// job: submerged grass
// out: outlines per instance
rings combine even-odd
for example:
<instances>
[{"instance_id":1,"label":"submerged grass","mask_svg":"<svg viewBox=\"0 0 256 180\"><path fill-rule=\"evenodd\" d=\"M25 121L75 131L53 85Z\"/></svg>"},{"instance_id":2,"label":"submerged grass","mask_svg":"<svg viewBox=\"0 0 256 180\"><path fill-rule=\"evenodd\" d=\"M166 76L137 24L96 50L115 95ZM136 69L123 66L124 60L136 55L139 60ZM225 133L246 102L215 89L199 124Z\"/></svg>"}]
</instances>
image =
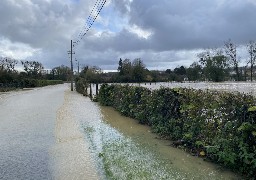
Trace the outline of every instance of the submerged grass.
<instances>
[{"instance_id":1,"label":"submerged grass","mask_svg":"<svg viewBox=\"0 0 256 180\"><path fill-rule=\"evenodd\" d=\"M127 137L123 135L118 131L111 127L107 124L101 122L93 125L91 124L83 124L84 133L91 146L90 147L92 153L97 160L99 172L104 172L103 177L106 179L111 179L115 180L124 179L137 179L139 180L148 179L203 179L211 177L211 179L215 179L215 175L205 174L205 177L195 177L196 175L185 172L169 164L167 165L165 161L160 158L157 154L152 151L147 147L144 147L139 144L135 143L132 139Z\"/></svg>"},{"instance_id":2,"label":"submerged grass","mask_svg":"<svg viewBox=\"0 0 256 180\"><path fill-rule=\"evenodd\" d=\"M159 152L156 152L154 148L137 141L131 137L123 135L120 131L115 129L105 122L100 120L98 121L94 119L93 121L82 122L82 129L86 139L89 143L91 152L97 164L98 172L101 175L102 179L114 179L112 180L127 179L141 180L146 179L172 179L177 180L184 179L209 179L213 180L222 179L233 179L220 175L216 169L212 168L208 169L207 167L202 169L198 172L196 167L195 170L187 169L189 167L185 164L181 166L171 162L169 158L165 159ZM183 162L184 156L177 156L176 158ZM195 166L197 166L196 162Z\"/></svg>"}]
</instances>

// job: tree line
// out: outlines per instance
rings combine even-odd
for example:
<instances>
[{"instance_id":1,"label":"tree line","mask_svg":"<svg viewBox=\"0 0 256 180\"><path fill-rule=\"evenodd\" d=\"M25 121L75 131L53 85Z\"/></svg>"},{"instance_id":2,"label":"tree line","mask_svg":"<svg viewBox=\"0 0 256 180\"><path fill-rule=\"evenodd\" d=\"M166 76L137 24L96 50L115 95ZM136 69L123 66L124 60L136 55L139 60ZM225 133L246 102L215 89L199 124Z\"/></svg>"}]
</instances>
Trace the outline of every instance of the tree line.
<instances>
[{"instance_id":1,"label":"tree line","mask_svg":"<svg viewBox=\"0 0 256 180\"><path fill-rule=\"evenodd\" d=\"M188 80L194 81L201 80L206 80L218 82L227 80L244 81L248 80L253 81L254 76L255 72L256 52L256 42L250 41L246 46L248 57L242 62L237 53L237 45L230 40L225 42L223 48L213 49L209 49L197 55L199 61L193 63L187 70L187 76ZM240 64L245 63L242 65Z\"/></svg>"},{"instance_id":2,"label":"tree line","mask_svg":"<svg viewBox=\"0 0 256 180\"><path fill-rule=\"evenodd\" d=\"M229 80L240 81L245 81L249 80L253 82L255 73L256 51L256 42L250 41L246 46L247 53L248 55L248 59L244 59L244 63L238 56L237 51L238 46L230 40L225 42L223 48L213 49L209 49L197 55L199 60L197 62L193 62L186 71L188 80L193 81L200 81L205 80L217 82Z\"/></svg>"},{"instance_id":3,"label":"tree line","mask_svg":"<svg viewBox=\"0 0 256 180\"><path fill-rule=\"evenodd\" d=\"M238 46L230 40L227 40L222 48L210 49L205 50L197 55L198 60L194 62L188 67L182 65L173 69L168 68L164 71L154 70L148 70L142 59L137 58L132 61L129 59L119 59L118 64L117 72L104 73L100 68L95 66L91 67L87 66L83 67L81 72L77 76L76 81L86 81L87 83L120 82L124 83L135 82L152 82L179 81L177 82L186 81L211 81L215 82L228 81L245 81L249 80L253 81L255 77L256 49L256 41L250 41L246 46L248 56L242 62L237 53ZM37 61L19 61L15 59L7 57L2 57L0 60L0 86L8 84L16 84L23 79L38 79L57 80L70 81L72 73L70 67L62 65L51 69L52 70L45 70L43 64ZM23 72L18 72L15 67L20 64L23 68Z\"/></svg>"},{"instance_id":4,"label":"tree line","mask_svg":"<svg viewBox=\"0 0 256 180\"><path fill-rule=\"evenodd\" d=\"M33 61L23 60L20 61L12 58L6 57L1 57L0 60L0 87L33 87L38 85L38 81L36 80L59 80L66 81L70 80L71 75L71 71L69 67L62 65L54 68L50 70L45 70L43 64L37 61ZM17 67L19 64L22 69L23 70L18 72Z\"/></svg>"},{"instance_id":5,"label":"tree line","mask_svg":"<svg viewBox=\"0 0 256 180\"><path fill-rule=\"evenodd\" d=\"M155 70L148 70L143 62L140 58L137 58L132 61L129 59L119 59L118 64L117 72L104 73L97 67L87 67L82 71L80 76L89 82L95 83L104 82L120 82L124 83L139 82L154 82L179 81L177 82L186 81L210 81L214 82L231 81L253 81L254 79L256 67L255 68L256 58L256 41L250 41L246 46L247 54L248 54L247 58L242 61L238 55L237 51L238 47L235 43L230 40L227 40L222 48L208 49L202 51L201 53L197 54L197 61L193 62L188 68L182 65L173 69L167 69L163 71Z\"/></svg>"},{"instance_id":6,"label":"tree line","mask_svg":"<svg viewBox=\"0 0 256 180\"><path fill-rule=\"evenodd\" d=\"M121 82L132 82L165 81L211 81L215 82L228 81L245 81L249 80L253 82L255 73L256 53L256 42L250 41L246 46L248 57L242 62L237 53L238 46L230 40L227 40L222 48L210 49L205 50L197 55L198 61L194 62L187 68L184 66L180 66L173 69L174 70L168 69L164 71L155 71L157 70L150 71L146 69L144 64L141 59L136 59L132 62L128 59L123 60L121 59L119 60L118 73L114 79L114 81Z\"/></svg>"}]
</instances>

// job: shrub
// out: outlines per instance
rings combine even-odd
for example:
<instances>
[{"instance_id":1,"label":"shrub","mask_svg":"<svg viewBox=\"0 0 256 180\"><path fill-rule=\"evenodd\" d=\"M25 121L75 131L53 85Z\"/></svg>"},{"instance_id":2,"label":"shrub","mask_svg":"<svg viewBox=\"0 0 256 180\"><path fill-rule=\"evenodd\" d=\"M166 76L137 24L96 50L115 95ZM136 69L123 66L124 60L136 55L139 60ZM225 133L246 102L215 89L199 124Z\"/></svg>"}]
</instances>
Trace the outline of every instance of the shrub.
<instances>
[{"instance_id":1,"label":"shrub","mask_svg":"<svg viewBox=\"0 0 256 180\"><path fill-rule=\"evenodd\" d=\"M163 88L158 89L151 92L149 89L141 87L102 84L98 98L100 104L107 106L111 106L115 108L124 115L137 119L141 123L150 125L154 131L162 136L181 141L193 152L204 156L227 167L238 170L252 177L256 174L256 99L251 95L239 93L232 93L213 91L206 91L182 88L177 89Z\"/></svg>"}]
</instances>

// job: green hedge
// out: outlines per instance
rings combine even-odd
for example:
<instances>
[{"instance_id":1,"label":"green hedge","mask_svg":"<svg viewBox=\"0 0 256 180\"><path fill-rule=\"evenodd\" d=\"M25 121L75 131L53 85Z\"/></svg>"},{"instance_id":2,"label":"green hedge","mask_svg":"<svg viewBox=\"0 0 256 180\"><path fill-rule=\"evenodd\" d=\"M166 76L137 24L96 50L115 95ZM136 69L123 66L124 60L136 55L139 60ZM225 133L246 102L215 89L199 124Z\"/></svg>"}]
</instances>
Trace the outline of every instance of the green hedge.
<instances>
[{"instance_id":1,"label":"green hedge","mask_svg":"<svg viewBox=\"0 0 256 180\"><path fill-rule=\"evenodd\" d=\"M28 88L41 87L50 85L63 84L63 81L61 80L42 80L26 78L25 79L19 80L15 80L14 82L7 84L0 84L0 91L7 91L14 90L20 88Z\"/></svg>"},{"instance_id":2,"label":"green hedge","mask_svg":"<svg viewBox=\"0 0 256 180\"><path fill-rule=\"evenodd\" d=\"M252 177L256 174L256 99L251 95L239 93L232 93L213 91L206 91L180 88L178 89L162 88L152 91L146 88L142 87L114 85L102 84L99 94L98 99L101 104L107 106L111 106L115 108L124 115L137 119L141 123L150 125L155 132L163 136L182 143L188 149L193 153L204 156L234 170L239 170L240 172Z\"/></svg>"},{"instance_id":3,"label":"green hedge","mask_svg":"<svg viewBox=\"0 0 256 180\"><path fill-rule=\"evenodd\" d=\"M34 87L41 87L50 85L63 84L63 81L61 80L45 80L29 79L24 79L20 82L20 86L23 87L27 88Z\"/></svg>"},{"instance_id":4,"label":"green hedge","mask_svg":"<svg viewBox=\"0 0 256 180\"><path fill-rule=\"evenodd\" d=\"M51 85L63 84L63 81L61 80L36 80L36 85L37 87L41 87Z\"/></svg>"}]
</instances>

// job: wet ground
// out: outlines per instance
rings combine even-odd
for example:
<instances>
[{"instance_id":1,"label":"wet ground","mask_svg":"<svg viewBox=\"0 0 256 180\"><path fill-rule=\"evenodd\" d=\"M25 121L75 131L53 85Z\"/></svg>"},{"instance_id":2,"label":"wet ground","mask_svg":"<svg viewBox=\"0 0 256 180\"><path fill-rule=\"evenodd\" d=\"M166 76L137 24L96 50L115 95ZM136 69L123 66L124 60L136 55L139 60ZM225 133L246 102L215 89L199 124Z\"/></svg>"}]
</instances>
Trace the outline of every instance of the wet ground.
<instances>
[{"instance_id":1,"label":"wet ground","mask_svg":"<svg viewBox=\"0 0 256 180\"><path fill-rule=\"evenodd\" d=\"M1 93L0 98L0 179L8 180L49 179L99 179L88 149L88 147L79 128L79 125L74 118L75 111L72 107L72 96L78 94L75 92L71 93L67 85L58 85L39 88L28 91Z\"/></svg>"},{"instance_id":2,"label":"wet ground","mask_svg":"<svg viewBox=\"0 0 256 180\"><path fill-rule=\"evenodd\" d=\"M151 132L150 127L144 125L138 124L138 121L127 117L122 116L116 111L110 107L101 107L101 113L103 114L103 118L106 123L112 127L118 130L119 133L122 133L122 137L125 139L130 139L130 143L136 144L138 151L146 152L138 156L143 157L149 161L153 160L159 163L157 169L153 166L146 167L148 171L161 174L161 172L166 174L163 176L158 176L164 179L219 179L243 179L239 175L235 174L228 170L225 170L219 166L215 164L211 163L205 161L201 158L196 157L189 154L180 149L174 148L170 146L171 142L168 140L161 140L161 138L155 134ZM123 157L130 157L130 159L136 159L136 153L128 150L124 153L128 153ZM147 176L151 179L155 179L154 176Z\"/></svg>"},{"instance_id":3,"label":"wet ground","mask_svg":"<svg viewBox=\"0 0 256 180\"><path fill-rule=\"evenodd\" d=\"M102 107L79 94L75 92L70 92L68 85L57 85L25 91L0 94L0 179L116 179L242 179L238 175L226 170L221 169L219 166L206 162L201 159L191 156L181 150L171 147L169 141L160 140L156 135L151 133L149 127L140 125L134 120L121 116L113 108Z\"/></svg>"},{"instance_id":4,"label":"wet ground","mask_svg":"<svg viewBox=\"0 0 256 180\"><path fill-rule=\"evenodd\" d=\"M54 131L57 107L58 108L63 101L63 86L57 86L54 88L49 88L35 89L31 91L21 92L11 92L1 95L0 104L0 153L0 179L51 179L52 173L50 166L50 159L49 151L50 147L54 145L55 141Z\"/></svg>"}]
</instances>

